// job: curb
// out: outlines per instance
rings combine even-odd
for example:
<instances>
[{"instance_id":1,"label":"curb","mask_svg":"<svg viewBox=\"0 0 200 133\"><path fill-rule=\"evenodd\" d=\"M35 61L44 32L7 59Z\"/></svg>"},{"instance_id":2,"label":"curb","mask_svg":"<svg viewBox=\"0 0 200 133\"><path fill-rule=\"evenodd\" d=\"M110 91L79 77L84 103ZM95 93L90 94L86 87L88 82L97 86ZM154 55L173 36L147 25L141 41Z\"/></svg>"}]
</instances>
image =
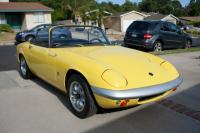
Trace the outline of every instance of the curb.
<instances>
[{"instance_id":1,"label":"curb","mask_svg":"<svg viewBox=\"0 0 200 133\"><path fill-rule=\"evenodd\" d=\"M14 42L4 42L6 43L2 42L4 43L0 42L0 46L7 46L14 45Z\"/></svg>"}]
</instances>

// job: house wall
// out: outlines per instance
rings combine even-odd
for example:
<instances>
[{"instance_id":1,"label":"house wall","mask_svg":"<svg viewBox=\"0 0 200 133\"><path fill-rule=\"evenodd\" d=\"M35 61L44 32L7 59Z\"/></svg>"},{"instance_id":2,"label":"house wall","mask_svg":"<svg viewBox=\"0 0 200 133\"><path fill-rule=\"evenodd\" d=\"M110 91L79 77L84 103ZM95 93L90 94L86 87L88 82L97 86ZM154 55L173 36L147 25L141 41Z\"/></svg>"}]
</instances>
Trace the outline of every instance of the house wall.
<instances>
[{"instance_id":1,"label":"house wall","mask_svg":"<svg viewBox=\"0 0 200 133\"><path fill-rule=\"evenodd\" d=\"M133 12L133 13L126 14L128 15L121 16L121 29L119 29L123 32L126 32L126 30L133 21L140 20L144 20L145 16L141 15L137 13Z\"/></svg>"},{"instance_id":2,"label":"house wall","mask_svg":"<svg viewBox=\"0 0 200 133\"><path fill-rule=\"evenodd\" d=\"M0 0L0 2L9 2L9 0Z\"/></svg>"},{"instance_id":3,"label":"house wall","mask_svg":"<svg viewBox=\"0 0 200 133\"><path fill-rule=\"evenodd\" d=\"M121 31L121 24L120 17L109 17L105 19L104 18L103 24L104 22L104 27L110 29L116 30L117 31Z\"/></svg>"},{"instance_id":4,"label":"house wall","mask_svg":"<svg viewBox=\"0 0 200 133\"><path fill-rule=\"evenodd\" d=\"M24 19L25 22L23 22L23 27L26 29L30 29L38 25L46 23L50 23L51 24L52 22L51 17L51 13L49 12L43 12L39 13L44 15L42 15L43 17L39 19L42 19L42 21L40 21L36 20L38 19L37 16L38 14L34 12L30 12L32 13L25 13L25 18L24 16L25 21Z\"/></svg>"},{"instance_id":5,"label":"house wall","mask_svg":"<svg viewBox=\"0 0 200 133\"><path fill-rule=\"evenodd\" d=\"M173 17L171 17L170 15L162 19L164 21L171 22L175 24L177 24L177 20Z\"/></svg>"}]
</instances>

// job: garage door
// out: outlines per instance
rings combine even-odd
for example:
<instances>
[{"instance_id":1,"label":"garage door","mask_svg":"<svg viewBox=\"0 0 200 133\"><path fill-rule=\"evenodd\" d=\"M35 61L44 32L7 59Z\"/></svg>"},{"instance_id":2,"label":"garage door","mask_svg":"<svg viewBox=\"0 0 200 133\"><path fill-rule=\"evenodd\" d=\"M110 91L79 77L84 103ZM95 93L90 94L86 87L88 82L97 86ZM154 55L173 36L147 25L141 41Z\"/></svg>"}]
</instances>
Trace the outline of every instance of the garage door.
<instances>
[{"instance_id":1,"label":"garage door","mask_svg":"<svg viewBox=\"0 0 200 133\"><path fill-rule=\"evenodd\" d=\"M136 20L123 20L122 27L122 32L126 32L127 29L132 22Z\"/></svg>"}]
</instances>

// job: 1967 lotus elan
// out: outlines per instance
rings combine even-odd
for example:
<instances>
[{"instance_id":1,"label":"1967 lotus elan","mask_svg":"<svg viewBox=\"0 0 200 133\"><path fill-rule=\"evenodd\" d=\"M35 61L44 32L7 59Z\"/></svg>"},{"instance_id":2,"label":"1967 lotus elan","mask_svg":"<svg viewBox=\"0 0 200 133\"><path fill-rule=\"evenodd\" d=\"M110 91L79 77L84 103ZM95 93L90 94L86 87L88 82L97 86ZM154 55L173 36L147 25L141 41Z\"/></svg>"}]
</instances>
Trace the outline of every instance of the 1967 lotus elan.
<instances>
[{"instance_id":1,"label":"1967 lotus elan","mask_svg":"<svg viewBox=\"0 0 200 133\"><path fill-rule=\"evenodd\" d=\"M126 107L143 104L150 102L155 101L164 97L175 91L177 87L181 84L182 78L175 68L168 61L147 53L110 44L101 28L90 26L61 26L55 26L48 29L39 29L36 38L28 42L17 45L18 59L20 67L20 72L23 78L28 79L33 75L37 76L66 93L71 107L75 115L81 118L85 118L95 114L97 111L98 107L109 109L114 108ZM59 30L66 31L66 34L57 35Z\"/></svg>"}]
</instances>

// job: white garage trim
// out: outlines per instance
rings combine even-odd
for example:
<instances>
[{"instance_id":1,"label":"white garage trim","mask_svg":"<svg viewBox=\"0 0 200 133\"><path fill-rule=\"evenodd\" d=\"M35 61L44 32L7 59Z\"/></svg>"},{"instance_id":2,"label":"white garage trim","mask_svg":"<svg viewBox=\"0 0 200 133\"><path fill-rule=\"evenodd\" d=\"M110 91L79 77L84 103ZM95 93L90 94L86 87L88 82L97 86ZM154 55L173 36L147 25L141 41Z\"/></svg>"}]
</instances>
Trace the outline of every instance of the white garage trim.
<instances>
[{"instance_id":1,"label":"white garage trim","mask_svg":"<svg viewBox=\"0 0 200 133\"><path fill-rule=\"evenodd\" d=\"M131 23L135 21L136 20L122 20L121 30L122 32L126 32L127 28L131 25Z\"/></svg>"}]
</instances>

